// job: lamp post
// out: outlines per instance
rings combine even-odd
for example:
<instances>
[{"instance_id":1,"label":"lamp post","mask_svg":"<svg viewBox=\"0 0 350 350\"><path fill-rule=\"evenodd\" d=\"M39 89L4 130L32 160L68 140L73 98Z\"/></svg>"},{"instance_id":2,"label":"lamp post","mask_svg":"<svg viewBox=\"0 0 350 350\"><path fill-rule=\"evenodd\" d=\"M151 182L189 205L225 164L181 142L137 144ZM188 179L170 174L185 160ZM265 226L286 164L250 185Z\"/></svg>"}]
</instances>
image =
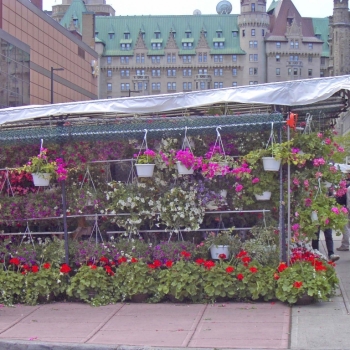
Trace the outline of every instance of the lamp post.
<instances>
[{"instance_id":1,"label":"lamp post","mask_svg":"<svg viewBox=\"0 0 350 350\"><path fill-rule=\"evenodd\" d=\"M65 248L65 263L69 265L69 256L68 237L67 216L66 209L67 205L66 204L66 197L65 180L63 180L62 182L61 180L62 196L62 201L63 221L64 234ZM54 97L53 84L53 72L56 71L62 71L65 69L63 68L57 68L51 67L51 104L53 104L54 100L53 95Z\"/></svg>"},{"instance_id":2,"label":"lamp post","mask_svg":"<svg viewBox=\"0 0 350 350\"><path fill-rule=\"evenodd\" d=\"M65 69L63 68L57 68L51 67L51 99L50 103L53 104L54 102L54 97L53 99L54 94L53 87L53 72L56 71L62 71Z\"/></svg>"}]
</instances>

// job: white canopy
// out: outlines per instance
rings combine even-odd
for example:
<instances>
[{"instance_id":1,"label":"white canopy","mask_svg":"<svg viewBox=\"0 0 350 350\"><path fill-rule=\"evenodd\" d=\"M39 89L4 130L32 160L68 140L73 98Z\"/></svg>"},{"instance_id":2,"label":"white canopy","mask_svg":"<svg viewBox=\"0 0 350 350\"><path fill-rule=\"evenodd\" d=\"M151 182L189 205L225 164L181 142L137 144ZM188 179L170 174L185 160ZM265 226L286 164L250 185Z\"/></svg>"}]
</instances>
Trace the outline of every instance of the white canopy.
<instances>
[{"instance_id":1,"label":"white canopy","mask_svg":"<svg viewBox=\"0 0 350 350\"><path fill-rule=\"evenodd\" d=\"M76 102L48 105L35 105L4 109L0 110L0 125L5 123L50 116L96 114L112 113L143 114L164 112L210 105L220 103L239 103L295 106L306 105L325 100L340 90L350 90L350 75L342 76L291 81L238 87L181 93L101 100Z\"/></svg>"}]
</instances>

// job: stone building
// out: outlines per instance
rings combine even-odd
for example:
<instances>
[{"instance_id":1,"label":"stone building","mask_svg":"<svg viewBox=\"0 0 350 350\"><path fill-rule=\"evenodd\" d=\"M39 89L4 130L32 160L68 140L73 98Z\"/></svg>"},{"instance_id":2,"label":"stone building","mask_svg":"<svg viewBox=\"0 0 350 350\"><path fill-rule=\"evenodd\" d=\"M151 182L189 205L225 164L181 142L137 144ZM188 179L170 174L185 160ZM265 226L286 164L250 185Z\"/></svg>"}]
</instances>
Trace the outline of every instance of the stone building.
<instances>
[{"instance_id":1,"label":"stone building","mask_svg":"<svg viewBox=\"0 0 350 350\"><path fill-rule=\"evenodd\" d=\"M329 47L328 42L329 18L302 18L292 0L273 0L268 9L265 0L241 0L240 14L231 14L232 6L227 0L220 1L216 8L216 14L202 15L199 10L195 10L192 15L158 16L99 16L90 12L88 6L89 1L75 0L65 0L66 4L71 3L60 22L65 27L73 32L83 34L88 15L94 28L95 49L99 55L97 65L99 69L99 98L108 98L180 92L274 82L327 76L332 72L329 68ZM104 4L105 0L95 0L94 4Z\"/></svg>"}]
</instances>

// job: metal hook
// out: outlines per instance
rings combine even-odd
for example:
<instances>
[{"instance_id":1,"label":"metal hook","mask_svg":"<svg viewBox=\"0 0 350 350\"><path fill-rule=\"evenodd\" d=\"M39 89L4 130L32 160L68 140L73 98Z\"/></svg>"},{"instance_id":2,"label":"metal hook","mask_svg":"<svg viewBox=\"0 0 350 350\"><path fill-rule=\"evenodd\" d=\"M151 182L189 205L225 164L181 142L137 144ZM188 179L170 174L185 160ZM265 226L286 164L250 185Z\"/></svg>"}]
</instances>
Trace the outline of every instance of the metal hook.
<instances>
[{"instance_id":1,"label":"metal hook","mask_svg":"<svg viewBox=\"0 0 350 350\"><path fill-rule=\"evenodd\" d=\"M42 151L43 147L43 139L41 139L40 152Z\"/></svg>"},{"instance_id":2,"label":"metal hook","mask_svg":"<svg viewBox=\"0 0 350 350\"><path fill-rule=\"evenodd\" d=\"M187 136L187 125L185 128L185 139Z\"/></svg>"},{"instance_id":3,"label":"metal hook","mask_svg":"<svg viewBox=\"0 0 350 350\"><path fill-rule=\"evenodd\" d=\"M144 139L146 139L148 131L147 129L144 129L145 132Z\"/></svg>"},{"instance_id":4,"label":"metal hook","mask_svg":"<svg viewBox=\"0 0 350 350\"><path fill-rule=\"evenodd\" d=\"M217 126L219 127L216 127L217 136L220 137L221 136L218 130L220 129L221 131L221 126Z\"/></svg>"}]
</instances>

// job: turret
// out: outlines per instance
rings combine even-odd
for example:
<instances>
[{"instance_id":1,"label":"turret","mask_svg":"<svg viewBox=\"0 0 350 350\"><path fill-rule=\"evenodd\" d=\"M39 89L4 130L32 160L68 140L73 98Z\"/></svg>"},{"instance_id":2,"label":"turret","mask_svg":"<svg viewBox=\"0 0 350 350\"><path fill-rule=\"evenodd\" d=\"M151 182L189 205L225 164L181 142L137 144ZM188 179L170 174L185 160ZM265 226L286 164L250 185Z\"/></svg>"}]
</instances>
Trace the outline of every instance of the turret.
<instances>
[{"instance_id":1,"label":"turret","mask_svg":"<svg viewBox=\"0 0 350 350\"><path fill-rule=\"evenodd\" d=\"M349 16L348 11L349 1L347 0L334 0L333 15L333 21L334 25L340 24L343 23L348 23Z\"/></svg>"},{"instance_id":2,"label":"turret","mask_svg":"<svg viewBox=\"0 0 350 350\"><path fill-rule=\"evenodd\" d=\"M241 0L241 14L256 12L259 13L266 13L266 0Z\"/></svg>"}]
</instances>

